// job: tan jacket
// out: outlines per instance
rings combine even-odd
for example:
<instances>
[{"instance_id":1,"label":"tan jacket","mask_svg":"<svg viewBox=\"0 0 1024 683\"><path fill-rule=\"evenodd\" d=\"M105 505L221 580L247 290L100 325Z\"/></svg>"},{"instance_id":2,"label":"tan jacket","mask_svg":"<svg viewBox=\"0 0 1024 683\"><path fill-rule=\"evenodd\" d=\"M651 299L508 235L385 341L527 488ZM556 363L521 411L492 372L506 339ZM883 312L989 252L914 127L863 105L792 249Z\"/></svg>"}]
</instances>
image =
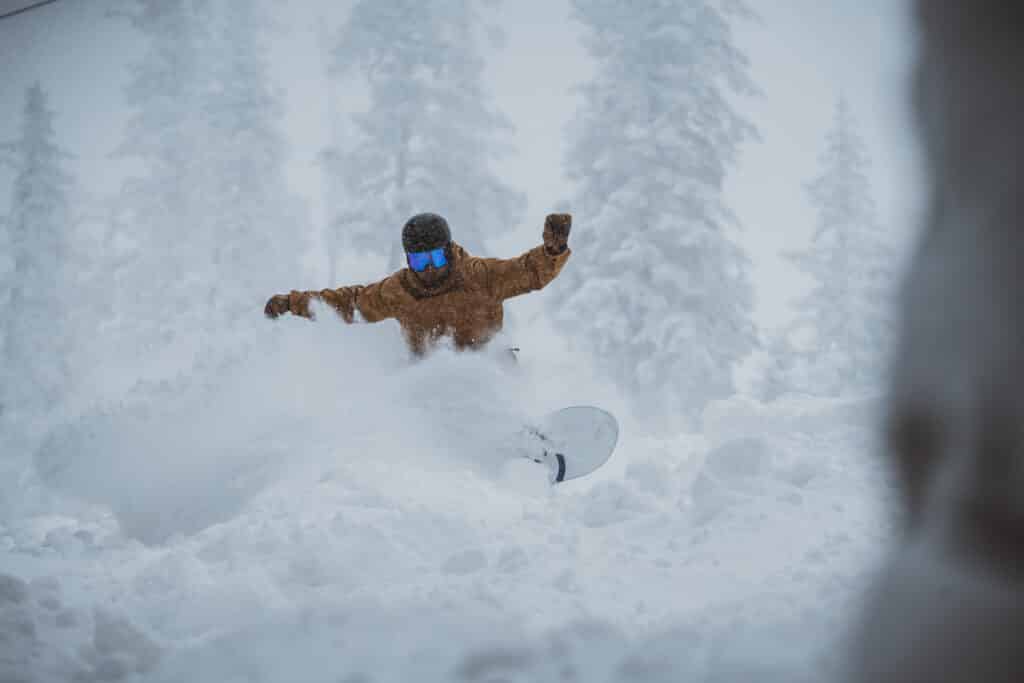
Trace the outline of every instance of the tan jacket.
<instances>
[{"instance_id":1,"label":"tan jacket","mask_svg":"<svg viewBox=\"0 0 1024 683\"><path fill-rule=\"evenodd\" d=\"M503 327L503 302L507 299L543 288L557 276L570 256L570 249L556 255L550 255L542 245L512 259L479 258L469 255L460 245L452 244L452 273L436 290L426 290L407 267L377 283L313 291L292 291L289 295L289 309L294 314L310 318L309 301L314 297L335 308L346 322L351 323L360 318L368 322L395 319L399 322L411 350L418 355L424 353L442 337L450 337L458 349L481 348Z\"/></svg>"}]
</instances>

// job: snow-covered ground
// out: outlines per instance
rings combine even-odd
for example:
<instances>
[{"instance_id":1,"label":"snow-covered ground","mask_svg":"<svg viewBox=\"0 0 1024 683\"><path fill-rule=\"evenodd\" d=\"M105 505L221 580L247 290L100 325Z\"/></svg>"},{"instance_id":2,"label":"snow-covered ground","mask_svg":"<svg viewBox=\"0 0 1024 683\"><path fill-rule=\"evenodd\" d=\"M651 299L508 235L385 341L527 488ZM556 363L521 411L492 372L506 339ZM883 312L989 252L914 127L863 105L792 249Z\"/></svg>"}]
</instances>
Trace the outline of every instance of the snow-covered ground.
<instances>
[{"instance_id":1,"label":"snow-covered ground","mask_svg":"<svg viewBox=\"0 0 1024 683\"><path fill-rule=\"evenodd\" d=\"M563 349L541 354L526 344L518 369L493 356L439 352L425 362L410 364L392 325L347 326L288 319L271 326L262 321L230 355L198 347L193 373L146 383L101 411L91 408L48 436L0 486L0 681L441 681L820 681L836 672L842 628L890 532L884 467L874 456L874 400L826 401L790 398L765 406L739 397L709 408L702 433L665 439L645 434L608 387ZM575 402L602 405L623 418L619 448L607 466L588 478L551 489L540 466L498 457L497 437L528 417Z\"/></svg>"}]
</instances>

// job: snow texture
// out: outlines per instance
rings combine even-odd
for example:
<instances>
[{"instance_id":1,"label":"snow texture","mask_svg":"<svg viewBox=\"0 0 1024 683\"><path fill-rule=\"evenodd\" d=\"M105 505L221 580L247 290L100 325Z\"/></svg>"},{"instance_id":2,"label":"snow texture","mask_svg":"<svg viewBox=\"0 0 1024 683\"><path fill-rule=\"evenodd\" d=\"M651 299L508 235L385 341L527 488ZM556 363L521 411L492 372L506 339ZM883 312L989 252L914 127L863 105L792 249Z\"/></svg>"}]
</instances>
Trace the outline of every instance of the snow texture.
<instances>
[{"instance_id":1,"label":"snow texture","mask_svg":"<svg viewBox=\"0 0 1024 683\"><path fill-rule=\"evenodd\" d=\"M765 407L749 399L720 402L707 411L704 436L663 440L642 436L628 420L614 460L592 477L552 489L539 465L501 460L495 441L527 417L586 398L616 408L613 390L597 383L567 388L580 370L565 358L526 357L517 371L487 357L441 351L426 362L410 366L392 332L381 326L331 326L288 319L245 357L198 382L147 386L140 396L64 426L36 452L37 473L50 487L24 487L21 512L2 518L0 541L7 559L0 591L4 665L27 681L73 676L88 680L301 680L307 681L499 680L820 680L837 669L833 646L844 630L844 618L888 532L877 503L884 491L876 465L864 458L873 402L784 402Z\"/></svg>"}]
</instances>

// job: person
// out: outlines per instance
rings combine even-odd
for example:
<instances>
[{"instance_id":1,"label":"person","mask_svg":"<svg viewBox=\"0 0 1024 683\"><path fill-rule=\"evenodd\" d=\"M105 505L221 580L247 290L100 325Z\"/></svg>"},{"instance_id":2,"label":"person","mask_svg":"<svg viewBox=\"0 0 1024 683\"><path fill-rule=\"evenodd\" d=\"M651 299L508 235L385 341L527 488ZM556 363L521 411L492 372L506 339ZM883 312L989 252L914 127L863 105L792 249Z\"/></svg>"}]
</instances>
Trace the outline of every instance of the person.
<instances>
[{"instance_id":1,"label":"person","mask_svg":"<svg viewBox=\"0 0 1024 683\"><path fill-rule=\"evenodd\" d=\"M310 300L316 299L335 309L346 323L363 321L372 323L388 319L397 319L411 352L420 357L445 337L450 339L458 350L483 349L503 327L503 302L510 298L542 289L558 276L572 253L567 244L571 226L571 214L551 214L546 217L542 244L513 259L482 258L473 256L452 240L448 223L441 215L423 212L410 218L403 227L402 240L408 266L377 283L313 291L295 291L270 297L265 306L265 316L274 319L285 313L313 319Z\"/></svg>"}]
</instances>

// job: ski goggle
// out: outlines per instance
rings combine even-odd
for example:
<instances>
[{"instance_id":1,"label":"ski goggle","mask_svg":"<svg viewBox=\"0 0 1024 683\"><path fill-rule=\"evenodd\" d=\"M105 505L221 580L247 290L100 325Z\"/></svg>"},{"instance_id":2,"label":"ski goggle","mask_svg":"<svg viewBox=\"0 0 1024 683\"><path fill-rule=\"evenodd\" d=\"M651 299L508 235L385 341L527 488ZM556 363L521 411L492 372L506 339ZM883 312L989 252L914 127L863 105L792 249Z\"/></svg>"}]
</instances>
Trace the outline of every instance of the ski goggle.
<instances>
[{"instance_id":1,"label":"ski goggle","mask_svg":"<svg viewBox=\"0 0 1024 683\"><path fill-rule=\"evenodd\" d=\"M410 268L416 272L421 272L425 270L429 264L433 263L434 267L439 269L447 265L448 261L445 247L441 247L430 251L407 253L407 260Z\"/></svg>"}]
</instances>

